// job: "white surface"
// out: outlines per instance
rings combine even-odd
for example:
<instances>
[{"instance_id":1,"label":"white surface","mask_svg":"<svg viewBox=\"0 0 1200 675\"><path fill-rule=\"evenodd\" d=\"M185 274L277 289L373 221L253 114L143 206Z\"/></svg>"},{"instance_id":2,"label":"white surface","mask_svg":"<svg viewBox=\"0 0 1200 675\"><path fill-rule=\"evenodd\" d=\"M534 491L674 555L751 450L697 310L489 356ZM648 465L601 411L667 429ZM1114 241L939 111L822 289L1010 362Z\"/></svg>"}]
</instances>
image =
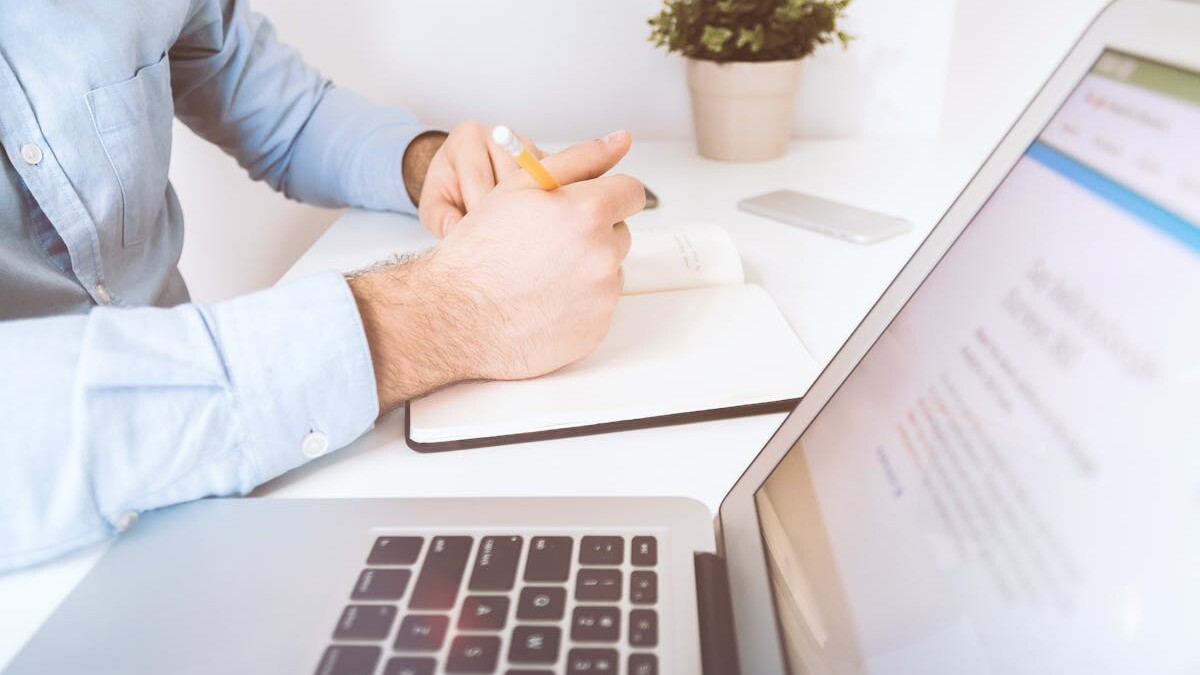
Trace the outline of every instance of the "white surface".
<instances>
[{"instance_id":1,"label":"white surface","mask_svg":"<svg viewBox=\"0 0 1200 675\"><path fill-rule=\"evenodd\" d=\"M972 146L980 153L990 150L1030 101L1108 0L958 0L944 106L942 138Z\"/></svg>"},{"instance_id":2,"label":"white surface","mask_svg":"<svg viewBox=\"0 0 1200 675\"><path fill-rule=\"evenodd\" d=\"M406 104L434 123L451 124L466 119L508 124L517 132L539 138L581 138L627 126L638 137L656 140L682 140L691 137L690 106L680 56L667 54L650 43L647 20L662 8L662 0L610 0L599 2L450 0L386 3L370 0L299 4L282 0L251 0L253 5L277 24L280 34L337 82L387 102ZM919 3L897 3L891 0L856 0L848 11L844 28L858 38L849 51L833 45L821 47L810 61L793 128L800 136L920 134L937 133L956 0L923 0Z\"/></svg>"},{"instance_id":3,"label":"white surface","mask_svg":"<svg viewBox=\"0 0 1200 675\"><path fill-rule=\"evenodd\" d=\"M439 390L410 403L410 437L418 443L470 440L714 410L801 398L821 369L798 340L768 295L757 285L743 284L628 296L619 300L608 334L594 352L582 360L538 378L514 381L465 382Z\"/></svg>"},{"instance_id":4,"label":"white surface","mask_svg":"<svg viewBox=\"0 0 1200 675\"><path fill-rule=\"evenodd\" d=\"M797 143L786 158L765 164L733 165L698 159L689 143L639 143L620 169L641 177L662 197L662 209L637 216L640 220L672 223L706 220L723 224L739 244L749 281L765 287L816 359L826 363L955 196L975 168L968 153L928 141L830 141ZM272 497L598 495L675 495L695 497L713 509L783 419L781 414L478 450L422 455L403 446L403 416L394 413L354 444L263 486L256 494ZM863 247L740 213L735 206L737 199L784 186L909 218L916 230L894 240ZM0 578L0 665L7 663L97 559L104 545L49 564ZM326 269L342 269L431 244L431 238L413 221L399 229L391 216L355 212L354 217L328 231L287 276L295 277Z\"/></svg>"},{"instance_id":5,"label":"white surface","mask_svg":"<svg viewBox=\"0 0 1200 675\"><path fill-rule=\"evenodd\" d=\"M937 136L941 130L956 4L967 0L922 0L918 2L898 2L894 0L857 0L848 7L845 29L854 38L847 50L831 45L820 49L806 62L797 104L794 132L801 137L819 138Z\"/></svg>"},{"instance_id":6,"label":"white surface","mask_svg":"<svg viewBox=\"0 0 1200 675\"><path fill-rule=\"evenodd\" d=\"M384 2L361 0L327 3L251 0L253 6L273 20L283 38L336 81L378 101L407 104L434 124L449 125L469 119L508 124L538 140L594 137L617 128L629 128L637 140L688 139L692 128L682 60L655 49L646 41L646 20L661 4L659 0L612 0L605 2L442 0L435 2ZM943 132L980 162L1105 0L926 0L904 3L891 0L855 0L846 27L859 38L848 51L826 46L807 63L797 104L795 132L803 136L892 136ZM269 286L306 250L338 213L289 202L261 184L251 184L233 161L177 124L171 174L189 224L181 267L197 301L210 302ZM524 95L511 95L516 82Z\"/></svg>"},{"instance_id":7,"label":"white surface","mask_svg":"<svg viewBox=\"0 0 1200 675\"><path fill-rule=\"evenodd\" d=\"M753 164L732 164L698 158L689 142L638 142L616 170L642 179L663 200L660 208L635 216L630 227L649 227L699 221L718 223L730 233L741 253L746 282L763 286L773 297L803 342L819 362L827 361L972 174L975 166L965 150L921 139L796 141L786 158ZM737 210L738 199L779 188L789 188L904 218L915 224L912 232L878 244L860 246L771 221ZM351 211L340 228L331 228L283 278L294 278L324 270L341 270L368 265L391 254L420 250L435 242L413 218L406 227L397 227L394 215Z\"/></svg>"}]
</instances>

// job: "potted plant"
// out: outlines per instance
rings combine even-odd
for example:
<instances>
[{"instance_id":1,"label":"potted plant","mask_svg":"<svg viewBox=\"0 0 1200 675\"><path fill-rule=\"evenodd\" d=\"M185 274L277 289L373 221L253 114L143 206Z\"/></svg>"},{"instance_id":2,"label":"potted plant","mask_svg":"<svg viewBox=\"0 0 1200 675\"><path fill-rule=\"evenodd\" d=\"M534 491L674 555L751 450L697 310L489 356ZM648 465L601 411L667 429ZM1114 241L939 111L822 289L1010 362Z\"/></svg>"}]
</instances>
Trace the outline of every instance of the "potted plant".
<instances>
[{"instance_id":1,"label":"potted plant","mask_svg":"<svg viewBox=\"0 0 1200 675\"><path fill-rule=\"evenodd\" d=\"M795 95L799 81L801 61L820 45L836 41L846 47L850 37L837 26L851 0L664 0L664 8L648 21L652 28L651 43L687 57L687 78L691 95L698 150L702 156L720 160L747 161L771 159L785 154L791 130Z\"/></svg>"}]
</instances>

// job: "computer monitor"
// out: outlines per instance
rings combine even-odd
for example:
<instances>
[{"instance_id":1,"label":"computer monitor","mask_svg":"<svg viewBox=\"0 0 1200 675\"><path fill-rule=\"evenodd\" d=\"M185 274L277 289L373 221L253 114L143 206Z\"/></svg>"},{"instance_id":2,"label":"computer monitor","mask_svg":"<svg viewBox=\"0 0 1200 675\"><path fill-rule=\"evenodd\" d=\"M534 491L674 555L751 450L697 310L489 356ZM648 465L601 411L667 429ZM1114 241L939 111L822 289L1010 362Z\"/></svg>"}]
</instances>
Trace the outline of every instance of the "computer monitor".
<instances>
[{"instance_id":1,"label":"computer monitor","mask_svg":"<svg viewBox=\"0 0 1200 675\"><path fill-rule=\"evenodd\" d=\"M755 494L780 631L792 673L1164 673L1196 668L1200 616L1200 74L1110 49L1102 56Z\"/></svg>"}]
</instances>

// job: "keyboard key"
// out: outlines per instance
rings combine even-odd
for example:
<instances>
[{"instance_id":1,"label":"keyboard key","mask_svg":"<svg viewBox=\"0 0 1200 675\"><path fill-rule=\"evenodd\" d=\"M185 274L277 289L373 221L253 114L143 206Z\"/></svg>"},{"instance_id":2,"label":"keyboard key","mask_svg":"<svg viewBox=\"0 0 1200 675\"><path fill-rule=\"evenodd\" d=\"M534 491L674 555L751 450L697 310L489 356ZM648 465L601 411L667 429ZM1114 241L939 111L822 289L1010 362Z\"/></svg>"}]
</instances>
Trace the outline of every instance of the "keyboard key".
<instances>
[{"instance_id":1,"label":"keyboard key","mask_svg":"<svg viewBox=\"0 0 1200 675\"><path fill-rule=\"evenodd\" d=\"M533 537L531 542L526 565L524 580L531 583L550 582L566 582L569 576L573 543L570 537Z\"/></svg>"},{"instance_id":2,"label":"keyboard key","mask_svg":"<svg viewBox=\"0 0 1200 675\"><path fill-rule=\"evenodd\" d=\"M548 670L522 669L510 669L505 671L505 675L554 675L553 671Z\"/></svg>"},{"instance_id":3,"label":"keyboard key","mask_svg":"<svg viewBox=\"0 0 1200 675\"><path fill-rule=\"evenodd\" d=\"M379 647L369 646L333 645L326 649L314 675L372 675L381 656L382 651Z\"/></svg>"},{"instance_id":4,"label":"keyboard key","mask_svg":"<svg viewBox=\"0 0 1200 675\"><path fill-rule=\"evenodd\" d=\"M388 661L384 671L383 675L434 675L436 667L436 663L435 659L427 657L395 657Z\"/></svg>"},{"instance_id":5,"label":"keyboard key","mask_svg":"<svg viewBox=\"0 0 1200 675\"><path fill-rule=\"evenodd\" d=\"M657 565L657 541L655 537L649 536L637 536L632 539L631 561L632 565L640 567L648 567Z\"/></svg>"},{"instance_id":6,"label":"keyboard key","mask_svg":"<svg viewBox=\"0 0 1200 675\"><path fill-rule=\"evenodd\" d=\"M446 610L452 608L456 600L473 542L469 536L439 536L433 538L416 583L409 605L412 609L435 609Z\"/></svg>"},{"instance_id":7,"label":"keyboard key","mask_svg":"<svg viewBox=\"0 0 1200 675\"><path fill-rule=\"evenodd\" d=\"M608 569L581 569L576 577L575 599L581 601L617 601L621 599L622 591L622 576L620 570Z\"/></svg>"},{"instance_id":8,"label":"keyboard key","mask_svg":"<svg viewBox=\"0 0 1200 675\"><path fill-rule=\"evenodd\" d=\"M628 675L658 675L658 663L656 655L645 653L634 653L629 656L628 663Z\"/></svg>"},{"instance_id":9,"label":"keyboard key","mask_svg":"<svg viewBox=\"0 0 1200 675\"><path fill-rule=\"evenodd\" d=\"M510 603L508 597L496 596L469 596L464 600L457 627L462 630L499 630L504 628Z\"/></svg>"},{"instance_id":10,"label":"keyboard key","mask_svg":"<svg viewBox=\"0 0 1200 675\"><path fill-rule=\"evenodd\" d=\"M522 548L523 541L521 537L509 536L496 537L490 536L482 539L468 587L473 591L507 591L513 588Z\"/></svg>"},{"instance_id":11,"label":"keyboard key","mask_svg":"<svg viewBox=\"0 0 1200 675\"><path fill-rule=\"evenodd\" d=\"M624 538L619 536L586 536L581 539L579 562L584 565L620 565L624 558Z\"/></svg>"},{"instance_id":12,"label":"keyboard key","mask_svg":"<svg viewBox=\"0 0 1200 675\"><path fill-rule=\"evenodd\" d=\"M638 570L640 571L633 571L630 576L630 601L634 604L653 604L657 602L657 574L652 571Z\"/></svg>"},{"instance_id":13,"label":"keyboard key","mask_svg":"<svg viewBox=\"0 0 1200 675\"><path fill-rule=\"evenodd\" d=\"M411 576L410 570L400 569L373 568L364 570L360 575L356 583L351 598L357 600L398 600L403 596Z\"/></svg>"},{"instance_id":14,"label":"keyboard key","mask_svg":"<svg viewBox=\"0 0 1200 675\"><path fill-rule=\"evenodd\" d=\"M558 627L546 626L518 626L513 632L508 657L510 662L519 663L553 664L557 661L561 639L561 631Z\"/></svg>"},{"instance_id":15,"label":"keyboard key","mask_svg":"<svg viewBox=\"0 0 1200 675\"><path fill-rule=\"evenodd\" d=\"M571 639L575 641L588 642L614 642L619 641L621 612L617 607L604 607L582 606L574 608L571 625Z\"/></svg>"},{"instance_id":16,"label":"keyboard key","mask_svg":"<svg viewBox=\"0 0 1200 675\"><path fill-rule=\"evenodd\" d=\"M344 610L339 620L334 633L334 639L359 640L384 640L389 633L397 613L396 607L389 605L349 605Z\"/></svg>"},{"instance_id":17,"label":"keyboard key","mask_svg":"<svg viewBox=\"0 0 1200 675\"><path fill-rule=\"evenodd\" d=\"M631 646L640 647L652 647L658 644L658 625L656 611L640 609L630 611L630 618L629 641Z\"/></svg>"},{"instance_id":18,"label":"keyboard key","mask_svg":"<svg viewBox=\"0 0 1200 675\"><path fill-rule=\"evenodd\" d=\"M525 587L520 593L516 615L519 620L545 621L543 620L556 621L562 619L565 613L566 590L562 588L550 587Z\"/></svg>"},{"instance_id":19,"label":"keyboard key","mask_svg":"<svg viewBox=\"0 0 1200 675\"><path fill-rule=\"evenodd\" d=\"M399 536L378 537L367 559L367 565L412 565L417 559L423 544L423 538L419 537Z\"/></svg>"},{"instance_id":20,"label":"keyboard key","mask_svg":"<svg viewBox=\"0 0 1200 675\"><path fill-rule=\"evenodd\" d=\"M499 637L489 636L469 636L461 635L454 638L451 645L446 665L446 672L456 674L489 674L495 671L499 655L501 641Z\"/></svg>"},{"instance_id":21,"label":"keyboard key","mask_svg":"<svg viewBox=\"0 0 1200 675\"><path fill-rule=\"evenodd\" d=\"M618 652L614 649L571 649L568 655L567 675L615 675L618 671Z\"/></svg>"},{"instance_id":22,"label":"keyboard key","mask_svg":"<svg viewBox=\"0 0 1200 675\"><path fill-rule=\"evenodd\" d=\"M443 643L447 632L449 621L448 617L441 615L409 615L404 618L402 622L394 643L394 648L399 651L435 651L440 649Z\"/></svg>"}]
</instances>

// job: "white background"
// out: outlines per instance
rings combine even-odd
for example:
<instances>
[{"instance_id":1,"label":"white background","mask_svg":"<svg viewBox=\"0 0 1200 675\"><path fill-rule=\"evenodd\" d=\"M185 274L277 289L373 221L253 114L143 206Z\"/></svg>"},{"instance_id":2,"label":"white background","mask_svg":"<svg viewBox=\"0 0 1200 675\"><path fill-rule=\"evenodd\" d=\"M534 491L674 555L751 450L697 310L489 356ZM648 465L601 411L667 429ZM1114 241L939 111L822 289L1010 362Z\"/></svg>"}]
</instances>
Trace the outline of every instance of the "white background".
<instances>
[{"instance_id":1,"label":"white background","mask_svg":"<svg viewBox=\"0 0 1200 675\"><path fill-rule=\"evenodd\" d=\"M659 0L423 0L344 0L336 3L252 0L253 6L273 20L281 36L337 82L381 102L406 104L434 124L448 127L464 119L510 124L545 143L587 138L626 127L640 140L690 139L691 121L682 60L653 49L646 41L646 18L657 11ZM854 136L939 136L965 145L982 160L1102 5L1104 0L855 0L846 29L858 37L849 51L827 46L810 60L798 100L795 131L798 138ZM218 300L272 284L336 217L337 212L292 203L247 179L233 162L177 124L172 172L188 224L182 268L197 301Z\"/></svg>"}]
</instances>

